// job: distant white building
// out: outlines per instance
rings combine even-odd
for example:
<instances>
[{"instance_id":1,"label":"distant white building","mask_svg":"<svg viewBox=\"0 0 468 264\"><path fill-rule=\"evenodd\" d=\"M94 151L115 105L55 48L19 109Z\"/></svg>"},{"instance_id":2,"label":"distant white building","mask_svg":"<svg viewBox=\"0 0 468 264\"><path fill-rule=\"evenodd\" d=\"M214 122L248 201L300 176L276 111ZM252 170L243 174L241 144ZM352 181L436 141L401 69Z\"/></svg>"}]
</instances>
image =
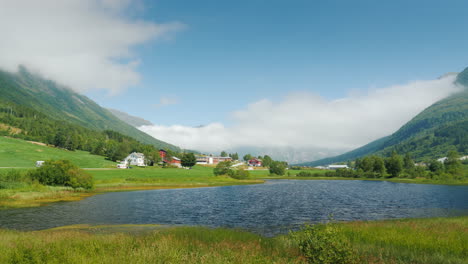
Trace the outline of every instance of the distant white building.
<instances>
[{"instance_id":1,"label":"distant white building","mask_svg":"<svg viewBox=\"0 0 468 264\"><path fill-rule=\"evenodd\" d=\"M145 158L143 153L138 153L134 152L127 156L122 163L124 164L138 166L146 166L145 162Z\"/></svg>"},{"instance_id":2,"label":"distant white building","mask_svg":"<svg viewBox=\"0 0 468 264\"><path fill-rule=\"evenodd\" d=\"M331 164L333 165L329 165L328 164L327 169L331 170L342 169L347 169L349 168L348 165L335 165Z\"/></svg>"},{"instance_id":3,"label":"distant white building","mask_svg":"<svg viewBox=\"0 0 468 264\"><path fill-rule=\"evenodd\" d=\"M443 163L449 158L445 157L443 157L436 160L440 162ZM460 160L467 160L468 158L468 156L463 156L458 159Z\"/></svg>"}]
</instances>

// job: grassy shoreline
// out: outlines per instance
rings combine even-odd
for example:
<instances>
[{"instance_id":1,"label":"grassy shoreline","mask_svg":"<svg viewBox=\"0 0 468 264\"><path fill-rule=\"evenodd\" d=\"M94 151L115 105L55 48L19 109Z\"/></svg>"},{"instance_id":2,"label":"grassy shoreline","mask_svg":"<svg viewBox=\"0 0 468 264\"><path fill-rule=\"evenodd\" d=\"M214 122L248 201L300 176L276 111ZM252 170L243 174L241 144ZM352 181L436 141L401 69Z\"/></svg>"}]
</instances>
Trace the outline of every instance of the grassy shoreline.
<instances>
[{"instance_id":1,"label":"grassy shoreline","mask_svg":"<svg viewBox=\"0 0 468 264\"><path fill-rule=\"evenodd\" d=\"M26 231L0 230L0 263L87 263L91 262L106 263L275 263L307 263L292 235L282 235L270 238L265 237L241 230L203 227L176 227L153 225L116 225L102 226L74 225L39 231ZM348 241L361 263L464 263L468 255L468 215L463 217L361 221L339 223L333 224L340 230L338 235Z\"/></svg>"},{"instance_id":2,"label":"grassy shoreline","mask_svg":"<svg viewBox=\"0 0 468 264\"><path fill-rule=\"evenodd\" d=\"M187 188L216 187L222 186L256 184L260 184L267 180L283 179L290 180L355 180L378 181L386 181L400 183L427 184L452 185L460 185L467 186L468 182L457 182L439 181L424 179L382 178L351 178L329 177L298 177L294 176L301 171L289 170L290 176L271 176L268 171L262 170L258 170L250 171L251 177L246 180L238 180L225 176L213 176L211 167L195 166L192 170L153 168L137 168L124 170L112 168L107 168L87 169L86 171L94 176L96 185L94 190L89 191L79 190L75 190L65 187L58 187L44 186L34 183L19 185L1 189L0 187L0 210L3 209L41 206L56 202L71 201L77 201L93 195L110 192L131 191L164 189ZM25 172L27 170L21 169L16 170ZM0 172L7 170L2 168Z\"/></svg>"},{"instance_id":3,"label":"grassy shoreline","mask_svg":"<svg viewBox=\"0 0 468 264\"><path fill-rule=\"evenodd\" d=\"M457 181L442 181L426 179L419 179L397 178L357 178L335 177L307 177L285 176L267 176L263 177L259 176L261 177L256 177L256 179L271 180L275 179L296 180L352 180L375 181L385 181L399 183L427 184L442 185L451 185L466 186L468 185L468 181L463 182Z\"/></svg>"}]
</instances>

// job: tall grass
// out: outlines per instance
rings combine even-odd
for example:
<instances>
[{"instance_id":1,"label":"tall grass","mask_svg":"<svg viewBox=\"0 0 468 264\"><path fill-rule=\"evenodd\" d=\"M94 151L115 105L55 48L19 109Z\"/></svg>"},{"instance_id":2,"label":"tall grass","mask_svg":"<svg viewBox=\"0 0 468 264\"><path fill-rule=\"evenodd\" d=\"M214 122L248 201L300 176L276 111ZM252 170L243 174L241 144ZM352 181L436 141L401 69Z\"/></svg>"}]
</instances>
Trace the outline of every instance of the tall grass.
<instances>
[{"instance_id":1,"label":"tall grass","mask_svg":"<svg viewBox=\"0 0 468 264\"><path fill-rule=\"evenodd\" d=\"M267 238L243 231L228 229L212 229L200 227L182 227L172 228L142 225L136 226L105 226L95 227L79 226L65 227L42 231L30 232L23 232L7 230L0 230L0 263L306 263L307 260L301 251L296 235L285 235L272 238ZM423 264L440 263L465 263L468 258L468 217L451 218L415 219L341 223L331 226L340 233L333 234L348 241L360 263L419 263ZM327 249L327 240L315 242L310 240L315 250ZM329 239L335 240L329 233L324 233ZM318 233L327 229L317 228ZM324 236L317 234L319 238ZM315 243L321 247L315 247Z\"/></svg>"},{"instance_id":2,"label":"tall grass","mask_svg":"<svg viewBox=\"0 0 468 264\"><path fill-rule=\"evenodd\" d=\"M86 232L65 230L55 231L29 232L0 231L0 263L304 263L298 252L283 240L275 238L265 238L249 233L232 230L185 227L172 229L156 231L146 234L138 235L121 233L109 234L91 234Z\"/></svg>"}]
</instances>

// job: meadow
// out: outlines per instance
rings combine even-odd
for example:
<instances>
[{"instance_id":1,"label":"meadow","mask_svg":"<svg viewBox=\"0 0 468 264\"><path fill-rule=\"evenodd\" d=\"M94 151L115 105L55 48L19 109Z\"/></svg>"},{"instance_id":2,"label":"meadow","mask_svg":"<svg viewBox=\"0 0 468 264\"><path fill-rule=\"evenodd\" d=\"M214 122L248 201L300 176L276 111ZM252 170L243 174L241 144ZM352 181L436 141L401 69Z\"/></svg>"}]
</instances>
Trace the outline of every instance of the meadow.
<instances>
[{"instance_id":1,"label":"meadow","mask_svg":"<svg viewBox=\"0 0 468 264\"><path fill-rule=\"evenodd\" d=\"M115 167L115 163L104 158L103 156L93 155L88 152L80 151L69 151L44 145L41 143L35 143L29 142L19 139L4 137L0 137L0 167L14 167L31 168L35 167L36 161L52 160L63 159L72 161L73 163L82 168L106 168Z\"/></svg>"},{"instance_id":2,"label":"meadow","mask_svg":"<svg viewBox=\"0 0 468 264\"><path fill-rule=\"evenodd\" d=\"M26 232L7 230L0 230L0 263L7 263L308 263L299 247L297 236L291 234L268 238L240 230L224 229L213 229L202 227L159 227L154 225L144 226L91 226L79 225L32 232ZM352 251L359 263L448 263L452 264L465 263L468 256L468 217L459 217L455 218L440 218L338 223L333 224L339 232L337 236L350 243Z\"/></svg>"}]
</instances>

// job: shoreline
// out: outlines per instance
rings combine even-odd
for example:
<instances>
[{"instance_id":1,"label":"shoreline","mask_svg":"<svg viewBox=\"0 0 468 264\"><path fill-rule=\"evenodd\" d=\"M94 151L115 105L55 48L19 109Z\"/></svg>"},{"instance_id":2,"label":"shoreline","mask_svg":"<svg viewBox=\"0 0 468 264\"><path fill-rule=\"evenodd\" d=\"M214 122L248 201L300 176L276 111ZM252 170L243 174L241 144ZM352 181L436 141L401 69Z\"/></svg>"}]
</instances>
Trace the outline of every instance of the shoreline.
<instances>
[{"instance_id":1,"label":"shoreline","mask_svg":"<svg viewBox=\"0 0 468 264\"><path fill-rule=\"evenodd\" d=\"M307 177L285 176L276 177L274 176L261 177L263 176L237 182L213 183L214 184L206 183L194 184L187 183L159 185L149 183L143 184L119 184L113 185L105 184L97 185L94 190L86 191L78 191L68 188L58 189L54 189L47 192L24 192L18 191L12 195L13 199L9 198L0 201L0 210L45 206L58 202L66 202L79 201L95 195L113 192L120 192L169 189L179 189L202 188L215 187L245 185L262 184L267 180L328 180L332 181L337 180L350 180L373 181L383 181L396 183L419 184L445 185L450 186L467 186L468 182L442 182L424 179L411 179L399 178L395 179L391 178L387 179L371 178L354 178L332 177Z\"/></svg>"},{"instance_id":2,"label":"shoreline","mask_svg":"<svg viewBox=\"0 0 468 264\"><path fill-rule=\"evenodd\" d=\"M266 181L259 179L248 180L250 181L238 182L229 182L222 184L203 184L195 185L197 184L165 185L153 185L149 184L135 185L124 185L126 184L112 186L112 185L97 186L94 190L86 191L78 191L69 189L63 190L52 191L48 193L30 192L28 193L37 193L38 195L43 194L43 196L37 199L32 195L31 199L17 199L15 200L7 199L3 201L0 200L0 210L4 210L13 209L46 206L53 203L60 202L68 202L79 201L92 196L102 194L114 192L123 192L136 191L153 190L176 189L185 189L200 188L219 187L228 186L247 185L262 184ZM22 192L18 192L13 196L19 196Z\"/></svg>"},{"instance_id":3,"label":"shoreline","mask_svg":"<svg viewBox=\"0 0 468 264\"><path fill-rule=\"evenodd\" d=\"M418 179L396 178L389 178L385 179L377 178L356 178L334 177L307 177L285 176L278 176L280 177L272 176L267 177L257 177L257 179L268 180L326 180L350 180L373 181L384 181L397 183L420 184L444 185L453 186L468 186L468 182L449 182L437 181L425 179Z\"/></svg>"}]
</instances>

